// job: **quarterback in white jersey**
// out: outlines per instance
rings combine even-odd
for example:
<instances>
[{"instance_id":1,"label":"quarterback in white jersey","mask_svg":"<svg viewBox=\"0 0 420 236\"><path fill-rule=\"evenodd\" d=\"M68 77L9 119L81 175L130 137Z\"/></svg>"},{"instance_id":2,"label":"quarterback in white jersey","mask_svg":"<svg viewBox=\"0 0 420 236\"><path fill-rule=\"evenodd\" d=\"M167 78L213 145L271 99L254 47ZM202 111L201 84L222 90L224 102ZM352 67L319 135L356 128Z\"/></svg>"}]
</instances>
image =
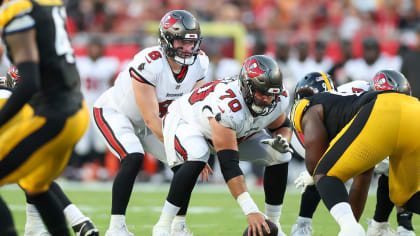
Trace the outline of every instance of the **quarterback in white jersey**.
<instances>
[{"instance_id":1,"label":"quarterback in white jersey","mask_svg":"<svg viewBox=\"0 0 420 236\"><path fill-rule=\"evenodd\" d=\"M169 106L169 110L163 121L163 130L166 155L168 164L179 168L173 178L167 199L158 223L154 226L153 235L169 235L171 223L180 208L187 203L199 174L208 160L210 153L217 154L223 175L233 196L238 202L247 217L250 230L261 232L262 227L268 228L263 216L247 191L243 175L238 164L239 160L253 161L265 166L264 188L266 195L266 214L279 228L279 235L284 235L281 231L279 220L287 179L287 164L291 157L289 146L291 131L286 112L289 102L288 92L283 88L282 75L278 66L274 60L266 56L258 55L249 58L245 61L239 76L229 78L212 82L201 87L175 101Z\"/></svg>"},{"instance_id":2,"label":"quarterback in white jersey","mask_svg":"<svg viewBox=\"0 0 420 236\"><path fill-rule=\"evenodd\" d=\"M200 50L201 34L199 23L191 13L181 10L167 12L160 22L159 31L160 35L159 39L160 45L144 49L134 57L133 61L119 74L113 87L107 90L96 102L94 106L94 118L97 126L102 133L108 147L121 161L121 166L113 185L113 194L110 226L105 235L110 236L126 236L133 235L127 229L125 222L125 214L135 178L141 167L145 152L149 152L158 159L166 161L163 143L162 128L162 116L166 114L168 105L177 98L201 85L206 74L209 61L207 56Z\"/></svg>"}]
</instances>

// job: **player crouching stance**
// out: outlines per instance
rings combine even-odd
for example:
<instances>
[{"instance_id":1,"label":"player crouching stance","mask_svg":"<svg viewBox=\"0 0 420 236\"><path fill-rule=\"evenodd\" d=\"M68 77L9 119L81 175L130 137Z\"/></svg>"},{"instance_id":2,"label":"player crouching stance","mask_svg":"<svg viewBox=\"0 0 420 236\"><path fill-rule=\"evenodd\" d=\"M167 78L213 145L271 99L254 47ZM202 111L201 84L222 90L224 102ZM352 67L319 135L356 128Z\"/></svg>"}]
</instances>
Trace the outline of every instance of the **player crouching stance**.
<instances>
[{"instance_id":1,"label":"player crouching stance","mask_svg":"<svg viewBox=\"0 0 420 236\"><path fill-rule=\"evenodd\" d=\"M288 162L291 158L289 143L291 135L290 123L285 112L289 102L288 92L283 88L282 73L274 60L266 56L256 55L245 60L239 76L216 81L203 86L173 102L169 107L168 113L163 120L163 131L166 155L169 166L178 168L171 183L170 189L159 220L153 229L153 236L170 235L170 226L181 207L188 202L198 176L208 160L210 153L217 153L223 175L232 195L238 202L244 213L247 217L250 235L262 235L262 227L269 231L264 215L260 211L248 192L243 174L239 166L239 160L250 161L261 164L265 166L264 185L266 208L266 214L279 228L279 235L285 235L281 230L279 222L287 180Z\"/></svg>"}]
</instances>

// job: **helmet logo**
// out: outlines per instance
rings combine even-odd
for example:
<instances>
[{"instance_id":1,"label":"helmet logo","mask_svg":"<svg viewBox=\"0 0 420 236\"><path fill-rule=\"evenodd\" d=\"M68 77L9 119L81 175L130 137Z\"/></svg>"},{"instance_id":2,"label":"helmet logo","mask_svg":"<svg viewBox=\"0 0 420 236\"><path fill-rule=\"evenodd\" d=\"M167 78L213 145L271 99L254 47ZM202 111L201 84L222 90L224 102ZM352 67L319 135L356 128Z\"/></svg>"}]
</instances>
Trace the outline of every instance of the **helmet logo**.
<instances>
[{"instance_id":1,"label":"helmet logo","mask_svg":"<svg viewBox=\"0 0 420 236\"><path fill-rule=\"evenodd\" d=\"M389 84L384 74L381 73L374 76L373 81L375 89L376 90L393 90L394 88L393 86Z\"/></svg>"},{"instance_id":2,"label":"helmet logo","mask_svg":"<svg viewBox=\"0 0 420 236\"><path fill-rule=\"evenodd\" d=\"M258 64L256 59L254 58L247 60L244 64L246 71L248 77L253 78L265 73L265 71L260 68Z\"/></svg>"},{"instance_id":3,"label":"helmet logo","mask_svg":"<svg viewBox=\"0 0 420 236\"><path fill-rule=\"evenodd\" d=\"M173 25L179 20L177 19L172 17L171 14L167 14L164 18L162 22L162 25L164 29L168 29L169 28Z\"/></svg>"}]
</instances>

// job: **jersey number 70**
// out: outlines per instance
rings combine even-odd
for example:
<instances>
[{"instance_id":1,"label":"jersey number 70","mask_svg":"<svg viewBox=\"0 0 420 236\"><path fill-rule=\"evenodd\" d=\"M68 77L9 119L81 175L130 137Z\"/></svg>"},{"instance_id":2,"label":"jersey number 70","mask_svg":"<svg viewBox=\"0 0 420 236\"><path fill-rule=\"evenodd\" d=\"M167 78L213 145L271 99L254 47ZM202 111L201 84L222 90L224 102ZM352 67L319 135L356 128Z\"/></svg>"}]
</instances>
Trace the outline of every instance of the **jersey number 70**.
<instances>
[{"instance_id":1,"label":"jersey number 70","mask_svg":"<svg viewBox=\"0 0 420 236\"><path fill-rule=\"evenodd\" d=\"M213 92L217 84L221 82L221 80L219 80L209 83L208 83L199 88L195 90L194 91L188 100L191 105L192 105L197 102L204 100L211 92ZM242 107L242 106L238 99L234 99L228 103L229 106L232 111L235 112L239 111ZM237 97L231 89L229 89L225 91L228 94L219 97L219 99L232 98Z\"/></svg>"}]
</instances>

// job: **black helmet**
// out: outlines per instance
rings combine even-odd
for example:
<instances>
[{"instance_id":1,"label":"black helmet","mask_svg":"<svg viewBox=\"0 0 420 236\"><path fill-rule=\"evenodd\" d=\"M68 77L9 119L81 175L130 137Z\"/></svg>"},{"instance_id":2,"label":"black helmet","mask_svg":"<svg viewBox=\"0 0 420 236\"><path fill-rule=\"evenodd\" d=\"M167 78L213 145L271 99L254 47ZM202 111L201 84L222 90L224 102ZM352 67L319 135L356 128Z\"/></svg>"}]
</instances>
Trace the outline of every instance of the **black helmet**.
<instances>
[{"instance_id":1,"label":"black helmet","mask_svg":"<svg viewBox=\"0 0 420 236\"><path fill-rule=\"evenodd\" d=\"M282 74L276 62L269 57L262 55L257 55L247 58L245 61L240 72L239 78L241 91L247 105L253 116L266 115L270 113L274 108L278 101L278 97L283 91L283 83ZM271 103L261 108L261 104L257 104L254 95L256 91L266 95L274 96Z\"/></svg>"},{"instance_id":2,"label":"black helmet","mask_svg":"<svg viewBox=\"0 0 420 236\"><path fill-rule=\"evenodd\" d=\"M193 15L187 11L183 10L175 10L169 12L161 19L159 29L159 42L165 54L169 57L174 59L177 63L185 65L190 65L194 63L198 53L199 53L201 40L201 33L199 23ZM174 40L187 40L194 41L195 45L191 56L187 58L183 58L178 51L173 45Z\"/></svg>"},{"instance_id":3,"label":"black helmet","mask_svg":"<svg viewBox=\"0 0 420 236\"><path fill-rule=\"evenodd\" d=\"M376 74L372 81L371 80L369 84L371 90L392 90L409 95L411 95L411 87L408 81L405 76L401 73L397 71L389 69L385 69L387 70L382 70L376 73Z\"/></svg>"},{"instance_id":4,"label":"black helmet","mask_svg":"<svg viewBox=\"0 0 420 236\"><path fill-rule=\"evenodd\" d=\"M295 101L307 97L309 97L318 93L327 91L336 90L335 86L329 74L321 72L313 72L306 74L297 84L295 90Z\"/></svg>"}]
</instances>

